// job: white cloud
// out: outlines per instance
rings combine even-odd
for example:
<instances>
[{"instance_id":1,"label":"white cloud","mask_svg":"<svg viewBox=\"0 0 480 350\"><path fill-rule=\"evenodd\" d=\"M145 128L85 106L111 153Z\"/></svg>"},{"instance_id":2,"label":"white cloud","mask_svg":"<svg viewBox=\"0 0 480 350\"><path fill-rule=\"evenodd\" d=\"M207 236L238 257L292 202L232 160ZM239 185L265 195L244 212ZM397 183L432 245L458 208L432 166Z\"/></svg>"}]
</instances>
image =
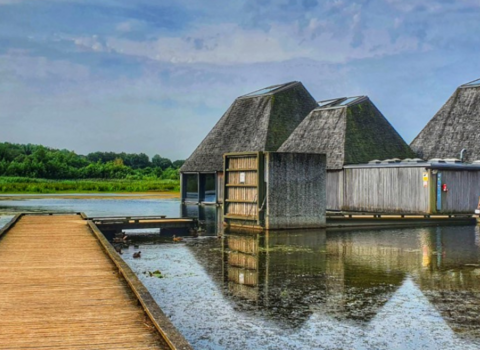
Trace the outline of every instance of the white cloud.
<instances>
[{"instance_id":1,"label":"white cloud","mask_svg":"<svg viewBox=\"0 0 480 350\"><path fill-rule=\"evenodd\" d=\"M426 1L424 0L412 0L408 1L402 0L384 0L389 4L397 10L405 13L414 12L420 9L423 11L426 11L430 13L442 12L452 10L456 8L462 8L469 7L473 9L476 8L480 8L480 2L477 0L456 0L450 3L445 3L445 1L435 0Z\"/></svg>"},{"instance_id":2,"label":"white cloud","mask_svg":"<svg viewBox=\"0 0 480 350\"><path fill-rule=\"evenodd\" d=\"M76 46L82 49L86 50L90 50L98 52L107 52L111 51L107 44L96 35L92 35L94 36L86 37L81 37L74 39L74 42Z\"/></svg>"},{"instance_id":3,"label":"white cloud","mask_svg":"<svg viewBox=\"0 0 480 350\"><path fill-rule=\"evenodd\" d=\"M133 28L133 23L130 21L120 22L116 27L117 31L125 33L131 32Z\"/></svg>"},{"instance_id":4,"label":"white cloud","mask_svg":"<svg viewBox=\"0 0 480 350\"><path fill-rule=\"evenodd\" d=\"M51 60L44 57L36 57L27 55L25 50L8 50L6 54L0 56L0 76L13 75L22 79L50 79L55 76L58 80L85 81L90 77L90 72L88 68L82 65L62 60Z\"/></svg>"},{"instance_id":5,"label":"white cloud","mask_svg":"<svg viewBox=\"0 0 480 350\"><path fill-rule=\"evenodd\" d=\"M271 62L280 62L300 58L307 58L319 61L333 63L343 63L349 60L395 54L419 49L418 40L414 37L401 37L392 44L388 31L380 29L363 29L364 38L362 44L352 48L351 43L355 32L349 33L340 38L333 37L328 30L328 23L313 17L306 28L300 29L297 24L287 25L272 25L271 29L267 32L260 30L244 29L232 24L222 24L197 28L182 36L166 36L150 41L136 41L120 38L108 37L101 41L98 37L83 37L72 39L78 47L95 51L108 51L112 50L120 54L143 57L157 61L183 64L202 63L222 65L264 63Z\"/></svg>"}]
</instances>

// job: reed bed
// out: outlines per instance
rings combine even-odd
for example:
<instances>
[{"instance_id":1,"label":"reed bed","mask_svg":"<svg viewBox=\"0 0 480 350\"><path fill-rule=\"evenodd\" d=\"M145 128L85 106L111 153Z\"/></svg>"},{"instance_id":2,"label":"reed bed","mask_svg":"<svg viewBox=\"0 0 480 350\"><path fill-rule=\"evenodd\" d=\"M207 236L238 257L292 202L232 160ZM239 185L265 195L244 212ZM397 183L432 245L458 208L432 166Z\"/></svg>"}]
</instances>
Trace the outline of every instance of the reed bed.
<instances>
[{"instance_id":1,"label":"reed bed","mask_svg":"<svg viewBox=\"0 0 480 350\"><path fill-rule=\"evenodd\" d=\"M107 192L141 192L158 191L162 192L171 191L179 191L180 185L179 180L167 180L163 179L147 180L103 180L99 179L85 180L54 180L16 177L0 177L0 193L71 193L86 192L90 193Z\"/></svg>"}]
</instances>

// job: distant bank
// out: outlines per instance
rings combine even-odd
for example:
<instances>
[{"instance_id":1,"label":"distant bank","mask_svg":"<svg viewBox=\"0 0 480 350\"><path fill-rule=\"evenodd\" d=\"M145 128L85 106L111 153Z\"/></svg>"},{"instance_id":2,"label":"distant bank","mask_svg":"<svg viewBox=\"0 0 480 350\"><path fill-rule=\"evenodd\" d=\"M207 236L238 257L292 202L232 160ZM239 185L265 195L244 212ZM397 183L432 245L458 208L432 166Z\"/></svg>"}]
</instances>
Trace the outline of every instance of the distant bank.
<instances>
[{"instance_id":1,"label":"distant bank","mask_svg":"<svg viewBox=\"0 0 480 350\"><path fill-rule=\"evenodd\" d=\"M44 194L67 193L106 193L129 192L135 193L146 192L178 192L180 187L179 180L167 179L147 179L139 180L117 179L99 179L59 180L41 179L21 177L0 177L0 194Z\"/></svg>"}]
</instances>

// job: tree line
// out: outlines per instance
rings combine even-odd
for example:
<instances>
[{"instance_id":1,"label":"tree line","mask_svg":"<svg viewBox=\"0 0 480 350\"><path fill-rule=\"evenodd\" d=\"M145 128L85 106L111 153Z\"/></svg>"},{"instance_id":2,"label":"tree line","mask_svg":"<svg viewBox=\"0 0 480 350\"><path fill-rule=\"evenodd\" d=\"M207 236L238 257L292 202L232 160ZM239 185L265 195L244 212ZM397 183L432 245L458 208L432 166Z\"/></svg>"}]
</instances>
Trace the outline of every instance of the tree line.
<instances>
[{"instance_id":1,"label":"tree line","mask_svg":"<svg viewBox=\"0 0 480 350\"><path fill-rule=\"evenodd\" d=\"M41 145L4 143L0 143L0 176L56 179L129 179L133 180L152 179L156 178L177 180L179 176L179 168L184 164L183 160L172 161L157 154L150 159L146 154L105 152L95 152L84 155L79 155L72 151L49 148Z\"/></svg>"}]
</instances>

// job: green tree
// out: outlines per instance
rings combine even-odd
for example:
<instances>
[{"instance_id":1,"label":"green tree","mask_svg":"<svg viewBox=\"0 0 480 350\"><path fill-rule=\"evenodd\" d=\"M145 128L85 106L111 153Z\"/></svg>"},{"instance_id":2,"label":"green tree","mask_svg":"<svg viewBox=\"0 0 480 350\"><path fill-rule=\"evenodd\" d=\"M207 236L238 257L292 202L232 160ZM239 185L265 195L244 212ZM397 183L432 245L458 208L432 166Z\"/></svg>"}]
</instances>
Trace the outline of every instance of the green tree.
<instances>
[{"instance_id":1,"label":"green tree","mask_svg":"<svg viewBox=\"0 0 480 350\"><path fill-rule=\"evenodd\" d=\"M157 154L152 157L152 165L155 167L162 168L160 169L165 170L168 168L173 166L171 160L167 158L163 158L159 155Z\"/></svg>"},{"instance_id":2,"label":"green tree","mask_svg":"<svg viewBox=\"0 0 480 350\"><path fill-rule=\"evenodd\" d=\"M173 167L178 169L182 167L185 162L185 160L177 160L173 162Z\"/></svg>"}]
</instances>

